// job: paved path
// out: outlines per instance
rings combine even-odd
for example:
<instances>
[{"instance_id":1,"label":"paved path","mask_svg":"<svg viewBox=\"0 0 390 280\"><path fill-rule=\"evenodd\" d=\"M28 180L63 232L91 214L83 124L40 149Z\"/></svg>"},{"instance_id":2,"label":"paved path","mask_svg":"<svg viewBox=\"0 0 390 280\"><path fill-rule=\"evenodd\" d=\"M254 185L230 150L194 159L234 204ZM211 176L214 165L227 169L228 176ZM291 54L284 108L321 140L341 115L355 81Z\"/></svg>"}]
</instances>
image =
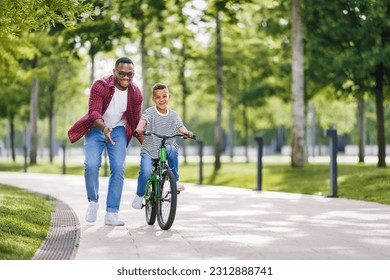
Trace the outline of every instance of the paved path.
<instances>
[{"instance_id":1,"label":"paved path","mask_svg":"<svg viewBox=\"0 0 390 280\"><path fill-rule=\"evenodd\" d=\"M227 187L202 186L187 184L186 191L179 196L177 215L172 228L168 231L161 231L158 226L148 226L145 221L144 211L131 209L131 205L136 186L135 180L126 180L122 200L120 216L126 223L124 227L105 226L104 221L107 178L101 178L101 199L97 223L87 224L84 219L87 205L85 194L84 180L82 176L0 172L0 182L51 195L64 202L73 210L79 221L80 231L79 246L73 258L77 260L144 260L148 259L217 260L358 260L390 260L390 206L345 199L272 192L263 192Z\"/></svg>"}]
</instances>

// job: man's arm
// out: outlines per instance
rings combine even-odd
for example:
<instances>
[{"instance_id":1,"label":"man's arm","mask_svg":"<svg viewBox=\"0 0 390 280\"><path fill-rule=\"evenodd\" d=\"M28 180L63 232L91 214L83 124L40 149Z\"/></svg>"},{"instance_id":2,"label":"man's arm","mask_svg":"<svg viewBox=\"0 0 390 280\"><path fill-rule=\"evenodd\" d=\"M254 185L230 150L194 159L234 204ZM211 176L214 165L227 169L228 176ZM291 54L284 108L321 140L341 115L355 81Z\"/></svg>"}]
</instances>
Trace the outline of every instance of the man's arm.
<instances>
[{"instance_id":1,"label":"man's arm","mask_svg":"<svg viewBox=\"0 0 390 280\"><path fill-rule=\"evenodd\" d=\"M102 131L103 131L106 138L112 145L115 145L115 143L111 138L110 133L112 132L112 128L109 127L105 125L104 121L101 119L96 119L94 122L94 126L98 128Z\"/></svg>"}]
</instances>

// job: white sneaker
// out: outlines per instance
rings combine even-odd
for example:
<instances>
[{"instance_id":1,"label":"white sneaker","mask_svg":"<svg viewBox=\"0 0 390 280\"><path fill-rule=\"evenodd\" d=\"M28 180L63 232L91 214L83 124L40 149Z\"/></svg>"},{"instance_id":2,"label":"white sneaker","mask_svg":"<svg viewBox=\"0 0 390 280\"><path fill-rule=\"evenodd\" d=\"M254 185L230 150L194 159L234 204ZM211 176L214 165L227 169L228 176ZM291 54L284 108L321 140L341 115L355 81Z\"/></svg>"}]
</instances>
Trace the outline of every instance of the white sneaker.
<instances>
[{"instance_id":1,"label":"white sneaker","mask_svg":"<svg viewBox=\"0 0 390 280\"><path fill-rule=\"evenodd\" d=\"M86 217L85 218L87 222L92 223L96 221L97 217L97 211L99 207L99 206L98 202L91 201L89 204L89 206L86 213Z\"/></svg>"},{"instance_id":2,"label":"white sneaker","mask_svg":"<svg viewBox=\"0 0 390 280\"><path fill-rule=\"evenodd\" d=\"M106 225L119 226L123 226L124 224L124 222L120 220L120 219L117 213L111 212L107 212L105 216L105 223Z\"/></svg>"},{"instance_id":3,"label":"white sneaker","mask_svg":"<svg viewBox=\"0 0 390 280\"><path fill-rule=\"evenodd\" d=\"M184 191L185 190L185 186L180 182L178 181L176 182L177 186L177 191Z\"/></svg>"},{"instance_id":4,"label":"white sneaker","mask_svg":"<svg viewBox=\"0 0 390 280\"><path fill-rule=\"evenodd\" d=\"M132 206L135 209L142 209L143 197L141 197L137 195L135 195L135 197L133 201Z\"/></svg>"}]
</instances>

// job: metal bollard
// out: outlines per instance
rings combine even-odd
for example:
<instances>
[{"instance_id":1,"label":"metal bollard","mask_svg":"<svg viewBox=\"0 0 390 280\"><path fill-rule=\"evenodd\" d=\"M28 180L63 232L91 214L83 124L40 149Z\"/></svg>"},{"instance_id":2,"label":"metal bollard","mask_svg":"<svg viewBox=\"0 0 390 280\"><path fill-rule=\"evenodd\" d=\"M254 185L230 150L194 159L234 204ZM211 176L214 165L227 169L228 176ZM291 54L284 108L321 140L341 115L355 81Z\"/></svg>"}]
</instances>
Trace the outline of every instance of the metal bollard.
<instances>
[{"instance_id":1,"label":"metal bollard","mask_svg":"<svg viewBox=\"0 0 390 280\"><path fill-rule=\"evenodd\" d=\"M62 174L66 174L66 147L65 143L62 143L61 148L62 146L63 155Z\"/></svg>"},{"instance_id":2,"label":"metal bollard","mask_svg":"<svg viewBox=\"0 0 390 280\"><path fill-rule=\"evenodd\" d=\"M28 164L27 161L28 156L27 158L28 149L26 145L23 147L24 153L24 171L26 174L27 170Z\"/></svg>"},{"instance_id":3,"label":"metal bollard","mask_svg":"<svg viewBox=\"0 0 390 280\"><path fill-rule=\"evenodd\" d=\"M325 131L325 136L331 137L329 147L330 145L330 194L325 197L337 197L337 145L338 147L337 138L337 130L335 129L329 129Z\"/></svg>"},{"instance_id":4,"label":"metal bollard","mask_svg":"<svg viewBox=\"0 0 390 280\"><path fill-rule=\"evenodd\" d=\"M199 184L202 185L203 181L203 141L199 140L195 141L198 143L199 147Z\"/></svg>"},{"instance_id":5,"label":"metal bollard","mask_svg":"<svg viewBox=\"0 0 390 280\"><path fill-rule=\"evenodd\" d=\"M254 139L257 143L257 190L261 191L262 189L262 165L263 147L263 137L257 136L256 135Z\"/></svg>"}]
</instances>

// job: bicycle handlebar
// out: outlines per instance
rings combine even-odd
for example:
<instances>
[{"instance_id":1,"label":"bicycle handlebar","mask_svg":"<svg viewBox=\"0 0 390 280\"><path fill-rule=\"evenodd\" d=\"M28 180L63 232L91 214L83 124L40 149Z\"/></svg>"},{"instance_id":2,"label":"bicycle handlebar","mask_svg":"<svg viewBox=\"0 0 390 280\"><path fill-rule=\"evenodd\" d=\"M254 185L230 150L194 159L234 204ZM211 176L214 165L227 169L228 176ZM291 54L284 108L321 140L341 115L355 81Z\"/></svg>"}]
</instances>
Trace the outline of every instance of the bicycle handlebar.
<instances>
[{"instance_id":1,"label":"bicycle handlebar","mask_svg":"<svg viewBox=\"0 0 390 280\"><path fill-rule=\"evenodd\" d=\"M170 136L164 135L160 135L151 131L145 131L141 134L140 134L135 130L133 133L134 136L140 136L142 135L149 136L153 135L163 139L167 139L177 137L179 137L183 139L191 139L196 140L196 135L194 135L191 137L188 136L184 134L175 134Z\"/></svg>"}]
</instances>

